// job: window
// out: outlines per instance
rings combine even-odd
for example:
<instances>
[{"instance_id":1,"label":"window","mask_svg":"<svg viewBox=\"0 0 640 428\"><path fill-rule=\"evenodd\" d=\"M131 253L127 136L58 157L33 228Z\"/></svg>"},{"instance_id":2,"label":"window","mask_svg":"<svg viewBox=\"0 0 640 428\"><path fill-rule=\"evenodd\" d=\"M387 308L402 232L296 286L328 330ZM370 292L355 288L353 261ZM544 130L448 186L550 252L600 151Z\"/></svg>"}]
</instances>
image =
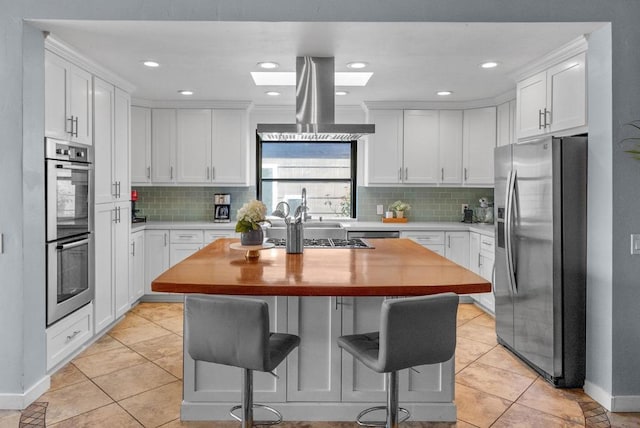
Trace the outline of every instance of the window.
<instances>
[{"instance_id":1,"label":"window","mask_svg":"<svg viewBox=\"0 0 640 428\"><path fill-rule=\"evenodd\" d=\"M302 201L302 188L306 189L308 213L315 218L322 217L355 217L356 169L356 141L348 142L285 142L261 141L258 137L257 152L257 188L258 198L264 202L269 212L273 211L278 202L283 201L288 203L292 214Z\"/></svg>"}]
</instances>

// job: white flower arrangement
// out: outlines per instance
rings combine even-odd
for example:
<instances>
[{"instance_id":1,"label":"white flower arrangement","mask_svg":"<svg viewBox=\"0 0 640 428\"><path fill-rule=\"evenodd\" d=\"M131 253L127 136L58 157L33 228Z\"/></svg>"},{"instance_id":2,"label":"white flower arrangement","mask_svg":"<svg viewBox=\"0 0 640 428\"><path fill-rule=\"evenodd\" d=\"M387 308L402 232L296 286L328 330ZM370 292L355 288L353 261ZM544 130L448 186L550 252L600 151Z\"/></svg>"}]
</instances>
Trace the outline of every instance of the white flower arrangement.
<instances>
[{"instance_id":1,"label":"white flower arrangement","mask_svg":"<svg viewBox=\"0 0 640 428\"><path fill-rule=\"evenodd\" d=\"M400 200L393 202L389 207L389 211L396 211L394 212L402 211L402 212L410 210L411 206L407 203L403 202Z\"/></svg>"},{"instance_id":2,"label":"white flower arrangement","mask_svg":"<svg viewBox=\"0 0 640 428\"><path fill-rule=\"evenodd\" d=\"M243 205L238 211L237 216L237 222L235 231L241 233L248 232L252 230L258 230L263 223L271 223L266 218L267 209L264 203L258 200L251 200Z\"/></svg>"}]
</instances>

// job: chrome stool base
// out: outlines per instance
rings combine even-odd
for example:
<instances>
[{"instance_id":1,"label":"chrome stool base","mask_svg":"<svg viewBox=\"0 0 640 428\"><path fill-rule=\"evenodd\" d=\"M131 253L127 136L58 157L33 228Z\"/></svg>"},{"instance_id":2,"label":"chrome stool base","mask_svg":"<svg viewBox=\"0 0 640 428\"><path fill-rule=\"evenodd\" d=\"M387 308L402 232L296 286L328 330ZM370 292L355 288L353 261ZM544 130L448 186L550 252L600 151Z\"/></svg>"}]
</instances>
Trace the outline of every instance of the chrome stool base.
<instances>
[{"instance_id":1,"label":"chrome stool base","mask_svg":"<svg viewBox=\"0 0 640 428\"><path fill-rule=\"evenodd\" d=\"M274 414L279 419L271 421L253 421L253 424L257 426L268 426L280 424L283 420L282 414L274 408L265 405L259 404L253 404L252 409L261 408L266 410ZM242 405L236 405L230 409L229 415L238 421L242 422L244 420L239 416L233 413L241 408L242 410Z\"/></svg>"},{"instance_id":2,"label":"chrome stool base","mask_svg":"<svg viewBox=\"0 0 640 428\"><path fill-rule=\"evenodd\" d=\"M383 410L387 410L387 406L376 406L364 410L360 412L356 418L356 421L359 426L374 427L387 427L387 421L374 421L364 422L360 419L366 415L374 411ZM410 418L410 412L406 409L401 407L397 409L399 413L404 413L403 417L399 418L398 423L404 422Z\"/></svg>"}]
</instances>

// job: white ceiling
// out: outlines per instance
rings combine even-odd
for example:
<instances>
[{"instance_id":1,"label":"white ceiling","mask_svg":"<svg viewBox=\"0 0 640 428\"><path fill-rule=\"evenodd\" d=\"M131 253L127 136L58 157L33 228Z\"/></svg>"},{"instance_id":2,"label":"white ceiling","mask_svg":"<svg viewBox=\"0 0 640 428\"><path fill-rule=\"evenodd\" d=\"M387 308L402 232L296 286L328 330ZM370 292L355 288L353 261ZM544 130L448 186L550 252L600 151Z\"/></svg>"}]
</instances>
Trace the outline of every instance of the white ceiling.
<instances>
[{"instance_id":1,"label":"white ceiling","mask_svg":"<svg viewBox=\"0 0 640 428\"><path fill-rule=\"evenodd\" d=\"M336 71L348 71L346 64L352 61L365 61L371 65L365 70L374 73L367 86L346 88L351 93L344 97L336 97L336 105L357 105L364 101L444 101L434 93L445 89L455 92L445 101L469 101L497 96L515 88L515 82L510 75L526 64L584 34L588 34L603 24L597 23L382 23L242 22L207 22L73 21L46 20L33 23L135 85L134 97L153 100L200 100L251 101L258 105L295 104L295 87L255 87L249 72L258 70L257 61L274 61L280 64L278 71L295 71L295 57L305 55L335 57ZM498 69L482 70L478 65L487 60L499 61ZM144 59L154 59L162 65L152 70L140 64ZM187 98L176 92L181 89L192 89L196 94ZM265 95L268 89L276 89L283 94L276 98Z\"/></svg>"}]
</instances>

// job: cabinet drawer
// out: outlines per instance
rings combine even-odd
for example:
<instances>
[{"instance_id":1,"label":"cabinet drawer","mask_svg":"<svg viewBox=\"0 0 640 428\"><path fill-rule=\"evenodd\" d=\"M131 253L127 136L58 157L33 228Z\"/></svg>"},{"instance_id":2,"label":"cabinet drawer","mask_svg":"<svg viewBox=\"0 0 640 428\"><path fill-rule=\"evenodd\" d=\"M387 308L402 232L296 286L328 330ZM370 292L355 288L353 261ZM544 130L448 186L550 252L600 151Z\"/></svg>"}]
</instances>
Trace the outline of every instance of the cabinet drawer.
<instances>
[{"instance_id":1,"label":"cabinet drawer","mask_svg":"<svg viewBox=\"0 0 640 428\"><path fill-rule=\"evenodd\" d=\"M419 231L404 232L404 231L399 235L404 238L409 238L420 244L424 246L435 245L444 245L445 239L445 231L433 231L429 232L427 231L423 232Z\"/></svg>"},{"instance_id":2,"label":"cabinet drawer","mask_svg":"<svg viewBox=\"0 0 640 428\"><path fill-rule=\"evenodd\" d=\"M494 238L492 237L481 235L480 240L480 254L481 254L486 257L494 258Z\"/></svg>"},{"instance_id":3,"label":"cabinet drawer","mask_svg":"<svg viewBox=\"0 0 640 428\"><path fill-rule=\"evenodd\" d=\"M92 321L93 306L91 303L64 318L46 330L47 350L47 370L52 368L81 347L85 342L91 338L93 334Z\"/></svg>"},{"instance_id":4,"label":"cabinet drawer","mask_svg":"<svg viewBox=\"0 0 640 428\"><path fill-rule=\"evenodd\" d=\"M203 234L202 230L170 230L170 243L194 243L201 244L203 241Z\"/></svg>"},{"instance_id":5,"label":"cabinet drawer","mask_svg":"<svg viewBox=\"0 0 640 428\"><path fill-rule=\"evenodd\" d=\"M236 237L234 230L210 230L208 231L204 231L204 244L208 244L220 238L232 238Z\"/></svg>"}]
</instances>

